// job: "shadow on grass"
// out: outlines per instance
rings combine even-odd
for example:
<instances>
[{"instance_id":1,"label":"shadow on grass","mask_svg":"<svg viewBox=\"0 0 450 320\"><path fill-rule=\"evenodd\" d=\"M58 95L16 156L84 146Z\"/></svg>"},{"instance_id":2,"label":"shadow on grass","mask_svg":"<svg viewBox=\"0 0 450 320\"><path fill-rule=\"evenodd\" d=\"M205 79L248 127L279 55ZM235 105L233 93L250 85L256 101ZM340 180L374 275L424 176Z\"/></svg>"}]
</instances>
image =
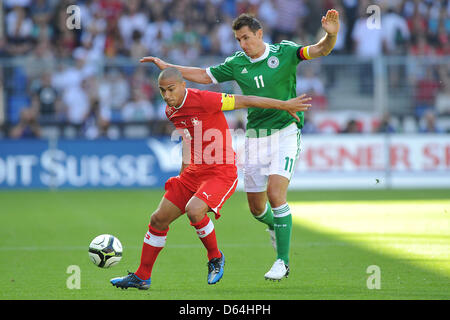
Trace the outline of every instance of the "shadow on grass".
<instances>
[{"instance_id":1,"label":"shadow on grass","mask_svg":"<svg viewBox=\"0 0 450 320\"><path fill-rule=\"evenodd\" d=\"M415 265L411 262L418 261L416 257L409 258L399 257L359 245L357 240L346 240L354 236L330 234L319 232L298 224L294 223L291 245L291 273L289 278L276 283L271 283L261 280L274 261L275 255L262 225L257 224L251 217L237 217L236 214L247 214L245 195L238 192L233 198L233 206L239 206L243 212L239 213L240 210L228 210L226 214L233 215L226 220L241 219L239 225L224 224L223 234L227 236L223 243L258 243L258 246L235 249L230 259L228 273L239 272L239 261L252 262L253 274L242 280L239 289L234 290L236 299L289 299L450 299L450 278L444 274L434 270ZM372 273L367 272L368 266L378 266L380 270L381 289L368 289L367 282ZM436 238L431 235L423 235L418 239L421 243L428 238ZM444 260L436 256L436 260L428 259L430 263ZM230 236L240 234L239 240ZM394 236L394 242L396 234L387 234L388 237ZM400 192L405 196L409 193Z\"/></svg>"}]
</instances>

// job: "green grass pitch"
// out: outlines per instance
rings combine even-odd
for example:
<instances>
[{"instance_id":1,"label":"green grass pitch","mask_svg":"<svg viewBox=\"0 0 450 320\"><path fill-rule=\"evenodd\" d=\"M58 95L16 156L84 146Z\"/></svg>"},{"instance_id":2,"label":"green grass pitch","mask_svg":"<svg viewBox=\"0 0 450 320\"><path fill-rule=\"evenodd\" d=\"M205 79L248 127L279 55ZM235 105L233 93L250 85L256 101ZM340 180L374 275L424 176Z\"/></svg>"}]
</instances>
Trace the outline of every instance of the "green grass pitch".
<instances>
[{"instance_id":1,"label":"green grass pitch","mask_svg":"<svg viewBox=\"0 0 450 320\"><path fill-rule=\"evenodd\" d=\"M166 248L160 254L153 272L151 289L147 291L121 290L111 286L109 279L135 270L138 266L142 243L152 211L157 207L163 192L159 190L126 190L106 191L93 190L85 191L0 191L0 299L191 299L195 300L272 299L450 299L450 190L298 191L288 193L288 198L293 214L293 227L290 277L279 282L265 281L263 276L274 262L275 256L264 226L251 217L247 207L245 193L235 193L222 209L222 218L214 221L219 245L226 257L224 278L214 286L207 285L206 253L187 218L183 216L172 224L168 235ZM98 268L88 259L87 246L94 237L104 232L118 236L124 247L123 259L119 264L109 269ZM66 272L70 265L77 265L80 269L81 289L67 289L67 279L72 275ZM381 289L369 289L367 284L372 276L369 266L378 266Z\"/></svg>"}]
</instances>

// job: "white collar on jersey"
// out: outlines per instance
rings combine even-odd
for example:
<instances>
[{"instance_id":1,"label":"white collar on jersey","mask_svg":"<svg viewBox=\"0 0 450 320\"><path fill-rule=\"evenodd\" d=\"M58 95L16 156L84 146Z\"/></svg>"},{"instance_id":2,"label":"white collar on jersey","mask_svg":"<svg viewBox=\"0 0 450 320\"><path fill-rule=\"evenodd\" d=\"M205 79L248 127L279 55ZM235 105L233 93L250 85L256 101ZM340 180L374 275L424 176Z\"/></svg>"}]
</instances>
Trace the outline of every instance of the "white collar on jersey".
<instances>
[{"instance_id":1,"label":"white collar on jersey","mask_svg":"<svg viewBox=\"0 0 450 320\"><path fill-rule=\"evenodd\" d=\"M264 42L264 44L266 48L263 54L259 57L255 59L253 59L247 56L248 59L253 63L261 61L267 58L270 52L270 47L268 43Z\"/></svg>"},{"instance_id":2,"label":"white collar on jersey","mask_svg":"<svg viewBox=\"0 0 450 320\"><path fill-rule=\"evenodd\" d=\"M186 100L188 93L187 87L185 90L185 95L183 100L181 104L179 105L181 106L175 107L173 108L175 109L180 109L184 104Z\"/></svg>"}]
</instances>

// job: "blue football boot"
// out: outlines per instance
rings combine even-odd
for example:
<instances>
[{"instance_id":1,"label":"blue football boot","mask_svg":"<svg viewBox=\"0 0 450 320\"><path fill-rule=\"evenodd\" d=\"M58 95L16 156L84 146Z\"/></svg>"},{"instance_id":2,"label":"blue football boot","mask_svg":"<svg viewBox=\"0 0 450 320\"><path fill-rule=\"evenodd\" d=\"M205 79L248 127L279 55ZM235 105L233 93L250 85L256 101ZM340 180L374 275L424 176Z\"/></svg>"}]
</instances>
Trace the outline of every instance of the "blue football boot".
<instances>
[{"instance_id":1,"label":"blue football boot","mask_svg":"<svg viewBox=\"0 0 450 320\"><path fill-rule=\"evenodd\" d=\"M220 258L214 258L209 261L207 265L208 267L208 284L215 284L222 278L224 271L225 258L224 255L220 250L221 256Z\"/></svg>"},{"instance_id":2,"label":"blue football boot","mask_svg":"<svg viewBox=\"0 0 450 320\"><path fill-rule=\"evenodd\" d=\"M116 287L119 288L123 289L127 289L131 287L133 288L137 288L140 290L148 290L150 287L151 281L150 277L148 280L143 280L136 276L134 273L128 272L128 276L114 278L110 280L111 284Z\"/></svg>"}]
</instances>

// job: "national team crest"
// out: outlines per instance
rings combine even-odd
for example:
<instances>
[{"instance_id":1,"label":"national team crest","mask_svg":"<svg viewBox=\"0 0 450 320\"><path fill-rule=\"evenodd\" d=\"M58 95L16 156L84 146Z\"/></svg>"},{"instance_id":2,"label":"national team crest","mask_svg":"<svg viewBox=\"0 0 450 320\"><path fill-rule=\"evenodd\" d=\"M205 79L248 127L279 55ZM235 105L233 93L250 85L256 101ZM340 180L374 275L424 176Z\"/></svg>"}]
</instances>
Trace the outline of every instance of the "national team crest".
<instances>
[{"instance_id":1,"label":"national team crest","mask_svg":"<svg viewBox=\"0 0 450 320\"><path fill-rule=\"evenodd\" d=\"M197 117L193 117L195 118L191 118L191 121L192 125L196 126L197 125L200 123Z\"/></svg>"},{"instance_id":2,"label":"national team crest","mask_svg":"<svg viewBox=\"0 0 450 320\"><path fill-rule=\"evenodd\" d=\"M166 112L168 117L170 117L174 111L174 109L173 108L168 106L167 109L167 111Z\"/></svg>"},{"instance_id":3,"label":"national team crest","mask_svg":"<svg viewBox=\"0 0 450 320\"><path fill-rule=\"evenodd\" d=\"M268 59L268 66L271 68L277 68L279 65L279 59L277 57L273 56Z\"/></svg>"}]
</instances>

